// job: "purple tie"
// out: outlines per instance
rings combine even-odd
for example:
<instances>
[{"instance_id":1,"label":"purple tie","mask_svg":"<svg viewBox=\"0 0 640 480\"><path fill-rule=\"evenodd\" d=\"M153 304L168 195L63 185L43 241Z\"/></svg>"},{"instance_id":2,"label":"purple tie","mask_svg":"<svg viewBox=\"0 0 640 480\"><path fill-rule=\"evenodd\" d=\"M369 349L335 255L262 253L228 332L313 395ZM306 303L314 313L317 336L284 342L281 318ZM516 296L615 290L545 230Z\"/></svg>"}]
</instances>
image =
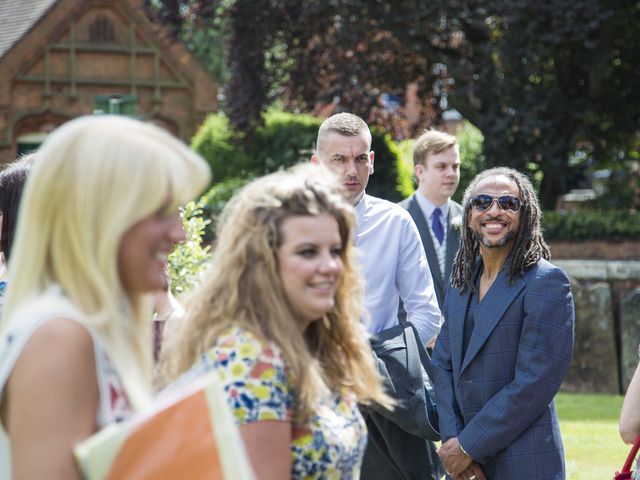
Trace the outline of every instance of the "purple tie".
<instances>
[{"instance_id":1,"label":"purple tie","mask_svg":"<svg viewBox=\"0 0 640 480\"><path fill-rule=\"evenodd\" d=\"M444 237L444 230L440 218L442 214L440 208L435 208L432 217L432 222L431 226L435 236L439 242L439 244L442 244Z\"/></svg>"}]
</instances>

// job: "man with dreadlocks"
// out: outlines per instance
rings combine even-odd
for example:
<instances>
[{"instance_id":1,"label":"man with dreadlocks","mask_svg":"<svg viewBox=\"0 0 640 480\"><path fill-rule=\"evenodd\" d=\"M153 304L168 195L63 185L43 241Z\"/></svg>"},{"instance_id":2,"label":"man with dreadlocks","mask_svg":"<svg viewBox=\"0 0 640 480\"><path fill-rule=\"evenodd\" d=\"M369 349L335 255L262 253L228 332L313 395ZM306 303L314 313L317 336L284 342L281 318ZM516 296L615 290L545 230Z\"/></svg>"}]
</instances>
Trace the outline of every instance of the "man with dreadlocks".
<instances>
[{"instance_id":1,"label":"man with dreadlocks","mask_svg":"<svg viewBox=\"0 0 640 480\"><path fill-rule=\"evenodd\" d=\"M448 478L468 480L539 479L565 479L564 455L558 420L553 400L569 367L574 339L574 306L568 278L562 270L548 262L551 253L541 234L539 204L530 181L520 173L510 168L495 168L479 173L464 193L461 245L454 261L450 286L446 294L443 310L445 321L436 342L433 357L436 399L442 443L438 453L448 473Z\"/></svg>"}]
</instances>

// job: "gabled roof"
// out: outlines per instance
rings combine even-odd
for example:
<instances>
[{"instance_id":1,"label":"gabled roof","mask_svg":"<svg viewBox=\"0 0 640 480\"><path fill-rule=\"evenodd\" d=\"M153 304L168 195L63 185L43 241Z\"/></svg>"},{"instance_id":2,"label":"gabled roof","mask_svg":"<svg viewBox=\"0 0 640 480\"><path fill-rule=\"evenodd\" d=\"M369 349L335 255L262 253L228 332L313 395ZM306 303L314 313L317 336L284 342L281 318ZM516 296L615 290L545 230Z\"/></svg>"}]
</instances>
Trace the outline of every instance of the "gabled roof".
<instances>
[{"instance_id":1,"label":"gabled roof","mask_svg":"<svg viewBox=\"0 0 640 480\"><path fill-rule=\"evenodd\" d=\"M58 0L0 0L0 58L32 28Z\"/></svg>"}]
</instances>

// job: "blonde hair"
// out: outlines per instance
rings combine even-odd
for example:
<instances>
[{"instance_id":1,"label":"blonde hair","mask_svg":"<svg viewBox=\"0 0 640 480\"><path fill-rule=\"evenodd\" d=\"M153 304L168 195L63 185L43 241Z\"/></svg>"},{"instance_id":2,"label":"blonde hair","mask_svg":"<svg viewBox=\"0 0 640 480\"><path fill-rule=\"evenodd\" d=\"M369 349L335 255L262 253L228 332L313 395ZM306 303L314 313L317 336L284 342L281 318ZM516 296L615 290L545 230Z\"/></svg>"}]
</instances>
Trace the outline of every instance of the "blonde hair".
<instances>
[{"instance_id":1,"label":"blonde hair","mask_svg":"<svg viewBox=\"0 0 640 480\"><path fill-rule=\"evenodd\" d=\"M430 155L436 155L458 145L456 137L441 131L430 129L432 130L425 130L421 136L416 141L414 146L413 157L414 166L420 164L426 166L428 157Z\"/></svg>"},{"instance_id":2,"label":"blonde hair","mask_svg":"<svg viewBox=\"0 0 640 480\"><path fill-rule=\"evenodd\" d=\"M353 208L344 200L338 181L325 167L309 164L266 176L247 185L226 206L223 212L219 236L208 274L187 304L187 315L178 328L178 333L168 340L161 355L161 371L165 383L173 380L193 365L199 357L214 345L217 337L227 329L235 325L277 345L281 350L291 375L298 405L303 414L309 413L320 395L326 394L328 390L336 392L352 391L361 402L368 403L374 400L382 404L390 404L383 390L361 320L364 313L362 284L357 267L352 235L355 220ZM328 215L336 219L341 237L343 270L337 289L334 308L321 319L311 324L303 333L286 296L277 265L277 251L283 241L281 226L286 217Z\"/></svg>"},{"instance_id":3,"label":"blonde hair","mask_svg":"<svg viewBox=\"0 0 640 480\"><path fill-rule=\"evenodd\" d=\"M6 329L20 304L34 300L53 284L60 285L68 299L85 315L82 321L98 333L123 383L129 399L135 408L142 406L149 399L151 372L151 295L126 295L120 279L117 264L118 251L123 234L140 220L161 210L170 211L194 197L209 183L210 171L205 161L180 141L158 127L133 119L106 115L81 117L62 125L49 136L41 147L26 184L18 221L14 251L9 266L10 278L0 331Z\"/></svg>"}]
</instances>

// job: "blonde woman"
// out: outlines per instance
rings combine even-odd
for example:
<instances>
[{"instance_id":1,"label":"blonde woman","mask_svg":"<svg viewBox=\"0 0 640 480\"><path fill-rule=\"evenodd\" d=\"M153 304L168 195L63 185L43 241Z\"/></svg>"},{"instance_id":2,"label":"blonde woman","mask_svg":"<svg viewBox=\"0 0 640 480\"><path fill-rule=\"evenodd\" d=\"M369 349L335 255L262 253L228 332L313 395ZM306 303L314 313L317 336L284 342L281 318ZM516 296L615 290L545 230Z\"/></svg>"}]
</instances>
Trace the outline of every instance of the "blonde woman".
<instances>
[{"instance_id":1,"label":"blonde woman","mask_svg":"<svg viewBox=\"0 0 640 480\"><path fill-rule=\"evenodd\" d=\"M186 316L173 337L168 339L161 354L161 364L166 380L171 381L184 374L178 383L187 381L207 371L217 370L222 380L254 470L260 479L358 478L366 441L366 430L356 402L389 404L373 362L365 331L360 322L363 312L362 284L357 270L352 234L355 212L342 196L335 178L320 166L307 165L290 171L272 174L247 185L224 209L210 272L186 306Z\"/></svg>"},{"instance_id":2,"label":"blonde woman","mask_svg":"<svg viewBox=\"0 0 640 480\"><path fill-rule=\"evenodd\" d=\"M11 472L0 472L1 478L28 479L79 479L71 453L74 445L107 424L127 416L131 411L146 405L150 398L152 292L164 287L165 256L174 243L185 239L177 206L197 195L207 184L211 175L205 162L188 147L158 127L125 117L93 116L70 121L53 132L42 145L24 190L13 253L9 265L10 278L0 331L0 362L1 436L9 435L10 453L0 451L3 468L10 466Z\"/></svg>"}]
</instances>

